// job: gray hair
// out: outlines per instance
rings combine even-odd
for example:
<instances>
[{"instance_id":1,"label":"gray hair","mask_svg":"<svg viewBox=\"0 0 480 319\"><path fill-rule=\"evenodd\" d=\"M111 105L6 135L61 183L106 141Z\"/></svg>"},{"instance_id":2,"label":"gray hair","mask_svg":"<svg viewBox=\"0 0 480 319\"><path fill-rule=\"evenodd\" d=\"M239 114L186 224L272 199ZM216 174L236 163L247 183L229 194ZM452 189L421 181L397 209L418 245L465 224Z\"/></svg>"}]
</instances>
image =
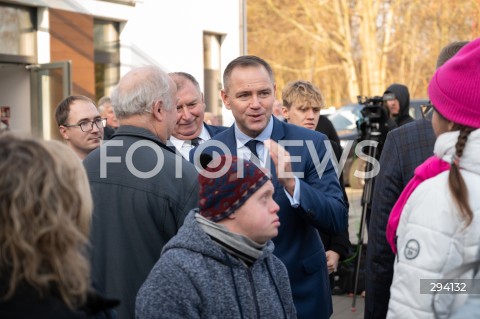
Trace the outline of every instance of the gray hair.
<instances>
[{"instance_id":1,"label":"gray hair","mask_svg":"<svg viewBox=\"0 0 480 319\"><path fill-rule=\"evenodd\" d=\"M104 96L98 100L97 106L99 113L103 114L103 113L105 110L105 106L106 104L110 104L111 106L111 100L109 96Z\"/></svg>"},{"instance_id":2,"label":"gray hair","mask_svg":"<svg viewBox=\"0 0 480 319\"><path fill-rule=\"evenodd\" d=\"M128 118L133 115L141 114L146 112L150 112L155 101L162 100L166 110L170 110L175 106L169 92L170 88L170 78L166 72L156 66L146 66L133 69L121 78L118 84L113 91L111 95L112 104L115 105L115 113L118 119Z\"/></svg>"},{"instance_id":3,"label":"gray hair","mask_svg":"<svg viewBox=\"0 0 480 319\"><path fill-rule=\"evenodd\" d=\"M202 93L201 92L200 86L198 81L196 80L194 76L188 73L184 72L171 72L173 73L169 73L169 75L175 83L177 85L177 89L182 89L186 81L189 81L197 88L198 92Z\"/></svg>"}]
</instances>

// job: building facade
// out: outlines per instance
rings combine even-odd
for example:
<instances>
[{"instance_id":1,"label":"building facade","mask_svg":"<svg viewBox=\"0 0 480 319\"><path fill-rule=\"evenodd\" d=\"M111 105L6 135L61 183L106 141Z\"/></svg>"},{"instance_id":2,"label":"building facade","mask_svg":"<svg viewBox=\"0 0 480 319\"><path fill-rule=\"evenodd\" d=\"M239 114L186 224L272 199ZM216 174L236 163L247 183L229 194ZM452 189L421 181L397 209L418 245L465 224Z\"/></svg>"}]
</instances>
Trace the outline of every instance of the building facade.
<instances>
[{"instance_id":1,"label":"building facade","mask_svg":"<svg viewBox=\"0 0 480 319\"><path fill-rule=\"evenodd\" d=\"M208 111L223 116L224 124L229 125L233 120L230 112L223 107L219 94L222 72L229 61L246 52L245 0L179 0L175 1L149 0L116 0L106 1L84 0L18 0L14 1L0 1L0 103L3 129L8 125L10 131L28 133L48 139L59 138L53 114L56 106L64 97L71 94L88 96L96 101L101 97L109 94L121 76L136 66L155 64L168 72L181 71L190 73L198 79L204 91Z\"/></svg>"}]
</instances>

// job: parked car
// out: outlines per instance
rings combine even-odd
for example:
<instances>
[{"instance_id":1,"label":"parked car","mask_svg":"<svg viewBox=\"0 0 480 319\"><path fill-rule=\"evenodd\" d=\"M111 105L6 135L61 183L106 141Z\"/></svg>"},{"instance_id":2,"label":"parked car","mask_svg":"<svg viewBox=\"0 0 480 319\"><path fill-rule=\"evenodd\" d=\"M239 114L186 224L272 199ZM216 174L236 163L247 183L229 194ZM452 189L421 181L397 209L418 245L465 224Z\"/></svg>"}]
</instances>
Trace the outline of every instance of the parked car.
<instances>
[{"instance_id":1,"label":"parked car","mask_svg":"<svg viewBox=\"0 0 480 319\"><path fill-rule=\"evenodd\" d=\"M354 176L355 170L364 171L365 169L365 161L362 160L355 155L355 150L358 134L357 121L362 118L361 110L365 106L354 102L354 104L349 104L339 108L336 112L328 116L336 130L339 137L341 146L344 150L348 147L350 142L352 144L349 150L348 156L343 169L344 183L352 188L358 189L363 187L364 183L364 179ZM421 105L424 105L428 103L428 99L414 99L410 101L410 108L409 113L414 119L418 119L422 118L422 114Z\"/></svg>"}]
</instances>

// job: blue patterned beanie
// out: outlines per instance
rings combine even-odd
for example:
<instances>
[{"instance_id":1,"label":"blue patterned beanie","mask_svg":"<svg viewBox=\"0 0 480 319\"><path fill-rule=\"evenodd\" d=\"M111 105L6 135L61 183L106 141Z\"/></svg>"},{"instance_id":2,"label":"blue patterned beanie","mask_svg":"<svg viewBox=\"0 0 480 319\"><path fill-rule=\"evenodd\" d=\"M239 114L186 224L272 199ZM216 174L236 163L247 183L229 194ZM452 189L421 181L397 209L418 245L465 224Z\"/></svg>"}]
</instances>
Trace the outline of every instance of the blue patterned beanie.
<instances>
[{"instance_id":1,"label":"blue patterned beanie","mask_svg":"<svg viewBox=\"0 0 480 319\"><path fill-rule=\"evenodd\" d=\"M223 155L211 162L204 170L200 172L198 179L200 184L199 199L199 204L200 214L204 217L214 222L218 222L233 213L243 205L248 199L253 194L269 180L269 177L253 163L247 160L238 159L236 156L227 156Z\"/></svg>"}]
</instances>

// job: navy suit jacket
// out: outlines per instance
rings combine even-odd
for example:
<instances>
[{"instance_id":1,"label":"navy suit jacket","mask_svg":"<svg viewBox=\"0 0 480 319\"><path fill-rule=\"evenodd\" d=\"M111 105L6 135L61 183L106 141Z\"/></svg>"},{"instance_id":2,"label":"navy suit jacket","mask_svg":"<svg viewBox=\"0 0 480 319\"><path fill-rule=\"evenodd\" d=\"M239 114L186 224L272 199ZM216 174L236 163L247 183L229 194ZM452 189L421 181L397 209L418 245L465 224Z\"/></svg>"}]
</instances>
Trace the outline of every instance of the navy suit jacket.
<instances>
[{"instance_id":1,"label":"navy suit jacket","mask_svg":"<svg viewBox=\"0 0 480 319\"><path fill-rule=\"evenodd\" d=\"M205 126L207 130L211 137L212 137L225 130L229 128L228 127L222 126L217 126L211 125L204 123Z\"/></svg>"},{"instance_id":2,"label":"navy suit jacket","mask_svg":"<svg viewBox=\"0 0 480 319\"><path fill-rule=\"evenodd\" d=\"M330 233L336 233L345 229L347 222L347 211L338 179L330 160L321 176L317 172L314 162L305 141L313 141L314 149L321 162L326 152L325 141L329 142L323 134L294 125L282 122L273 117L274 124L271 139L277 142L283 140L298 140L303 141L303 146L286 146L285 149L293 156L299 156L301 161L291 163L293 172L304 172L304 177L300 179L300 205L297 209L292 207L283 186L279 184L274 166L270 159L272 179L275 189L274 199L280 206L279 216L281 225L278 236L273 239L275 246L274 254L285 264L288 271L298 318L330 318L332 311L332 303L325 252L318 230ZM202 152L211 153L215 150L222 153L218 148L210 145L215 141L219 141L226 145L232 155L237 155L235 132L233 126L215 136L210 140L201 145L207 148ZM194 148L191 153L191 158L199 156Z\"/></svg>"},{"instance_id":3,"label":"navy suit jacket","mask_svg":"<svg viewBox=\"0 0 480 319\"><path fill-rule=\"evenodd\" d=\"M404 188L413 176L415 168L425 161L428 157L432 156L435 141L435 137L431 121L421 119L404 125L388 133L380 159L380 173L375 179L375 185L372 198L372 207L369 226L366 262L366 283L365 318L385 318L387 313L393 275L394 255L386 239L386 228L391 210L399 197Z\"/></svg>"}]
</instances>

